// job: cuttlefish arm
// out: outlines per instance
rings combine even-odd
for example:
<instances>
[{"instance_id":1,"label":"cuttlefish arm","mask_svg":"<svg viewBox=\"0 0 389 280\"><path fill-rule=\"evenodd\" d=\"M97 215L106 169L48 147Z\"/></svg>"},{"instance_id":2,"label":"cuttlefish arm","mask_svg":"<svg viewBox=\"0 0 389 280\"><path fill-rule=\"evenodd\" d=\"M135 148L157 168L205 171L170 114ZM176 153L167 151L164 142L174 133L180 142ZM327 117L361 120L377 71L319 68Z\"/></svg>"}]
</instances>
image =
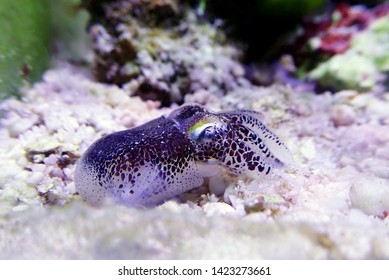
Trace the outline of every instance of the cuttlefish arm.
<instances>
[{"instance_id":1,"label":"cuttlefish arm","mask_svg":"<svg viewBox=\"0 0 389 280\"><path fill-rule=\"evenodd\" d=\"M245 127L255 134L259 139L260 137L262 143L257 146L262 152L266 154L269 151L274 157L277 161L275 162L276 166L280 164L289 166L294 164L293 157L289 150L282 140L263 124L261 120L261 114L255 111L249 110L238 110L240 111L235 111L223 113L220 113L220 115L225 117L237 125L241 125ZM252 139L251 142L255 141L255 139ZM253 134L251 134L251 139Z\"/></svg>"},{"instance_id":2,"label":"cuttlefish arm","mask_svg":"<svg viewBox=\"0 0 389 280\"><path fill-rule=\"evenodd\" d=\"M244 174L255 177L263 173L269 174L271 168L289 164L293 162L291 155L283 142L260 121L260 114L254 111L243 110L221 113L212 113L205 110L201 107L197 108L194 106L186 111L183 109L182 116L178 116L180 120L181 129L196 143L196 150L195 157L200 161L213 163L217 162L231 171L236 174Z\"/></svg>"}]
</instances>

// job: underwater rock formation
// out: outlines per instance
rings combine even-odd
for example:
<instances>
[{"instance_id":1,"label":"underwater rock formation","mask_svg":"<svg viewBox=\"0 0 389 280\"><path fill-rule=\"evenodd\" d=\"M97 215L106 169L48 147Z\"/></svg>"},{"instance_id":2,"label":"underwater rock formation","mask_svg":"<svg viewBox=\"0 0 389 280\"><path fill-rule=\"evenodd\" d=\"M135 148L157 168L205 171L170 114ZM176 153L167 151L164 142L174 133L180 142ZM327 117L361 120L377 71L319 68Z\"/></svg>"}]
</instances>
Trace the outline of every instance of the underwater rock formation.
<instances>
[{"instance_id":1,"label":"underwater rock formation","mask_svg":"<svg viewBox=\"0 0 389 280\"><path fill-rule=\"evenodd\" d=\"M335 91L346 89L352 89L362 91L376 90L382 91L387 78L389 54L389 6L386 2L371 9L361 6L349 6L345 4L340 4L330 11L306 21L303 25L291 49L300 73L307 73L306 76L315 81L323 88Z\"/></svg>"},{"instance_id":2,"label":"underwater rock formation","mask_svg":"<svg viewBox=\"0 0 389 280\"><path fill-rule=\"evenodd\" d=\"M102 82L119 85L145 100L159 100L165 106L174 103L182 104L186 95L200 89L205 89L218 96L222 96L228 91L235 89L243 82L244 70L238 62L242 52L227 43L223 32L219 28L199 19L190 8L176 0L154 1L117 0L115 1L84 1L85 5L91 14L91 21L89 27L89 33L92 39L95 53L94 72L97 79Z\"/></svg>"}]
</instances>

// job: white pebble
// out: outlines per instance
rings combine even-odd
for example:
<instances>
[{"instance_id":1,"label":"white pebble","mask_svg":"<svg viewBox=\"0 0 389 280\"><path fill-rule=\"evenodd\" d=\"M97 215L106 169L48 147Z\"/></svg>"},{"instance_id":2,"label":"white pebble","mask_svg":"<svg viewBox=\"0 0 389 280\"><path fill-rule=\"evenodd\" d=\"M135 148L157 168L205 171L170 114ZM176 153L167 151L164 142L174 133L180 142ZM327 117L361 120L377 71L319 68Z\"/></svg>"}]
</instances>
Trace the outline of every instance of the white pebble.
<instances>
[{"instance_id":1,"label":"white pebble","mask_svg":"<svg viewBox=\"0 0 389 280\"><path fill-rule=\"evenodd\" d=\"M364 160L358 165L360 166L362 170L366 170L380 178L389 178L389 163L387 160L383 160L374 158L369 158Z\"/></svg>"},{"instance_id":2,"label":"white pebble","mask_svg":"<svg viewBox=\"0 0 389 280\"><path fill-rule=\"evenodd\" d=\"M348 126L353 124L356 120L356 114L354 110L351 106L342 104L336 106L332 108L331 113L331 120L334 122L335 126Z\"/></svg>"},{"instance_id":3,"label":"white pebble","mask_svg":"<svg viewBox=\"0 0 389 280\"><path fill-rule=\"evenodd\" d=\"M389 145L385 145L387 146L379 147L376 151L376 156L383 159L388 160L389 160Z\"/></svg>"},{"instance_id":4,"label":"white pebble","mask_svg":"<svg viewBox=\"0 0 389 280\"><path fill-rule=\"evenodd\" d=\"M27 183L31 186L35 186L37 185L44 179L45 175L44 173L40 172L29 172L29 175L27 179Z\"/></svg>"},{"instance_id":5,"label":"white pebble","mask_svg":"<svg viewBox=\"0 0 389 280\"><path fill-rule=\"evenodd\" d=\"M236 211L233 207L228 204L221 202L217 202L215 203L207 203L203 206L203 210L206 215L209 216L220 215L231 214L235 212Z\"/></svg>"},{"instance_id":6,"label":"white pebble","mask_svg":"<svg viewBox=\"0 0 389 280\"><path fill-rule=\"evenodd\" d=\"M300 151L304 158L311 160L315 158L317 153L317 151L315 145L315 144L312 138L308 138L302 142L301 149Z\"/></svg>"},{"instance_id":7,"label":"white pebble","mask_svg":"<svg viewBox=\"0 0 389 280\"><path fill-rule=\"evenodd\" d=\"M350 193L350 198L352 206L356 208L369 215L384 216L389 210L389 182L385 180L374 177L368 178L369 177L363 178L362 177L357 179L351 188Z\"/></svg>"}]
</instances>

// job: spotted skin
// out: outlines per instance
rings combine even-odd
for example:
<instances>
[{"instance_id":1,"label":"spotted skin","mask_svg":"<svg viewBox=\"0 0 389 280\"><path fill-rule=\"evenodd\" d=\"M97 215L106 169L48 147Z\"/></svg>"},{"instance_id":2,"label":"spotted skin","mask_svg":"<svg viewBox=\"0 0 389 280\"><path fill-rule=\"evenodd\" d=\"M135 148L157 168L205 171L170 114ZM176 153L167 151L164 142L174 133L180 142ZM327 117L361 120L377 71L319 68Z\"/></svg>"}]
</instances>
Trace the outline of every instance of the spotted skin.
<instances>
[{"instance_id":1,"label":"spotted skin","mask_svg":"<svg viewBox=\"0 0 389 280\"><path fill-rule=\"evenodd\" d=\"M75 180L78 191L83 198L93 205L100 205L106 196L111 196L117 201L128 206L141 207L150 207L158 204L168 199L193 188L201 186L203 180L198 171L193 158L194 150L190 139L177 129L173 121L163 116L139 127L114 133L101 138L92 145L83 156L77 166L75 174Z\"/></svg>"},{"instance_id":2,"label":"spotted skin","mask_svg":"<svg viewBox=\"0 0 389 280\"><path fill-rule=\"evenodd\" d=\"M275 135L259 120L260 116L256 111L242 110L217 114L204 111L204 108L199 107L197 112L194 111L197 106L193 106L190 110L191 114L183 111L183 117L180 118L181 123L181 127L191 138L195 143L195 160L203 162L212 161L216 161L221 165L226 167L235 174L245 174L251 177L256 177L262 173L269 174L272 167L281 166L285 163L291 163L291 155L281 140ZM192 128L200 122L209 124L208 133L199 136ZM204 133L204 126L201 128Z\"/></svg>"},{"instance_id":3,"label":"spotted skin","mask_svg":"<svg viewBox=\"0 0 389 280\"><path fill-rule=\"evenodd\" d=\"M269 173L272 167L281 165L290 161L290 155L282 142L260 122L258 113L254 111L247 111L243 110L223 113L211 113L204 108L196 105L190 105L178 108L167 117L163 116L135 128L110 134L96 141L84 154L77 165L75 175L75 181L78 192L86 201L93 205L100 205L106 197L111 197L116 201L131 207L151 207L159 204L179 194L202 185L203 179L198 164L212 164L216 163L227 168L235 174L245 174L252 177Z\"/></svg>"},{"instance_id":4,"label":"spotted skin","mask_svg":"<svg viewBox=\"0 0 389 280\"><path fill-rule=\"evenodd\" d=\"M225 116L231 119L231 121L235 122L246 127L254 134L260 139L262 143L258 143L257 147L261 149L265 153L268 159L267 153L270 151L276 160L273 164L277 166L281 164L293 165L293 160L291 155L285 144L260 121L261 116L258 112L250 110L241 110L225 113L221 113L222 116Z\"/></svg>"}]
</instances>

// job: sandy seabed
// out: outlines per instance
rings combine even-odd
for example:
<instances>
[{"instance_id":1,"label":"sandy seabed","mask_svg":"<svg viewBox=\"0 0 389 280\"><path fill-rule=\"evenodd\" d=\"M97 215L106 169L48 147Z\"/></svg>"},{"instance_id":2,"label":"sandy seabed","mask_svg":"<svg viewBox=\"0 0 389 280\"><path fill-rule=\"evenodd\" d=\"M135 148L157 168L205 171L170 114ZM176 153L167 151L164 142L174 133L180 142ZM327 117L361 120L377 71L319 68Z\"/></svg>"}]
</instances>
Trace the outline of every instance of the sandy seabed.
<instances>
[{"instance_id":1,"label":"sandy seabed","mask_svg":"<svg viewBox=\"0 0 389 280\"><path fill-rule=\"evenodd\" d=\"M265 123L286 143L295 160L295 169L276 169L272 174L255 180L224 174L224 184L228 187L222 189L213 182L153 209L142 210L126 208L108 201L101 209L88 206L76 193L73 176L76 161L92 142L108 133L136 126L171 111L175 107L160 109L157 102L145 102L136 97L130 97L127 90L94 82L84 70L63 63L59 68L47 71L42 81L26 91L23 100L8 100L0 104L2 115L0 133L0 259L248 259L252 258L273 259L389 259L389 94L363 93L348 91L318 95L308 92L299 92L286 86L258 87L245 85L221 97L211 97L203 89L187 97L187 101L204 103L210 110L252 109L261 112Z\"/></svg>"}]
</instances>

